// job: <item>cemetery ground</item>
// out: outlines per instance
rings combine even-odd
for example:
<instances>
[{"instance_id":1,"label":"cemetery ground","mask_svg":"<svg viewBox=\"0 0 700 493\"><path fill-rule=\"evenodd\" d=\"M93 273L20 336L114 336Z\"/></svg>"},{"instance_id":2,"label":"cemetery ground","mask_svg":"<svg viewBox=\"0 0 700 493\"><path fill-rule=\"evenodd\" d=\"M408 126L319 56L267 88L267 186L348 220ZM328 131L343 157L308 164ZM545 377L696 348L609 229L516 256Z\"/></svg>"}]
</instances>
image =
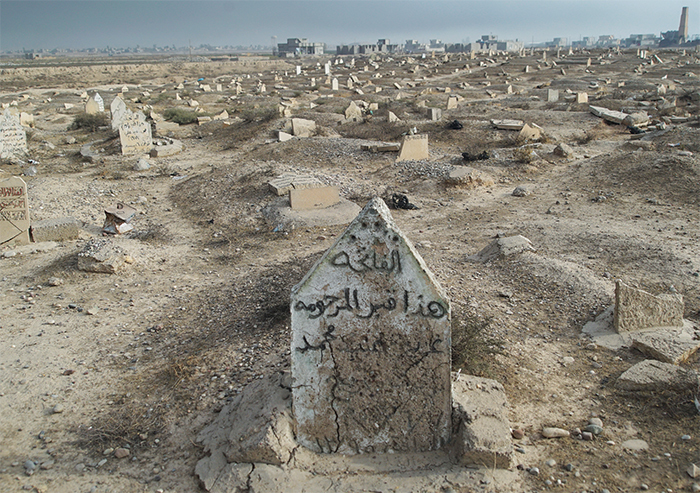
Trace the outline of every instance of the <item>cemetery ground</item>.
<instances>
[{"instance_id":1,"label":"cemetery ground","mask_svg":"<svg viewBox=\"0 0 700 493\"><path fill-rule=\"evenodd\" d=\"M3 175L26 175L32 221L72 216L82 223L79 239L0 249L0 484L2 491L86 492L129 491L200 492L194 464L205 455L196 435L250 382L290 368L290 291L347 226L291 223L275 211L289 204L269 191L268 182L283 173L306 175L339 188L340 196L362 206L372 197L403 194L418 208L391 210L394 218L448 294L452 304L453 371L493 378L505 386L515 451L509 476L487 467L485 475L455 485L437 477L419 491L698 491L687 467L700 463L700 412L693 401L700 389L629 391L615 387L619 375L646 357L632 348L607 349L582 334L582 327L614 303L614 279L656 294L674 292L684 295L686 320L700 323L700 140L697 54L659 53L665 63L642 63L635 53L593 53L593 65L544 63L540 55L527 57L378 59L367 73L360 68L368 59L357 57L355 67L332 65L333 77L358 76L364 95L345 86L333 92L316 60L286 61L110 64L5 68L0 83L0 99L34 115L34 127L28 130L28 157L0 164ZM85 102L80 93L99 90L107 107L124 85L127 107L163 114L172 107L213 116L227 110L229 119L183 125L168 132L185 146L180 154L149 159L149 169L133 169L143 155L121 156L118 136L108 127L71 129ZM103 210L120 201L137 208L133 232L106 238L123 249L127 263L115 274L85 272L78 269L78 254L90 239L102 237ZM633 107L666 126L637 141L625 125L607 124L566 91L589 92L589 104L618 110ZM413 129L429 136L430 158L396 162L396 154L364 151L362 145L398 142ZM467 260L497 238L516 235L529 238L534 249L480 263ZM545 137L536 142L520 142L515 131L494 129L491 119L516 119L541 126ZM296 117L316 121L316 135L279 142L278 131L290 131L290 118L279 114L280 102ZM542 437L542 428L583 429L592 416L602 419L602 432L591 439ZM402 474L368 473L377 483L371 491L403 491ZM379 104L358 121L345 120L343 113L352 100ZM449 172L469 165L473 182L449 180ZM649 449L632 451L620 445L628 439L644 439ZM428 120L425 107L443 108L441 120ZM477 155L486 150L489 159L466 162L461 153ZM547 88L559 88L560 101L547 102ZM681 365L699 371L700 363L696 354ZM565 157L553 151L560 143L572 147ZM221 91L202 91L201 84L214 85L223 82ZM450 96L460 96L456 109L445 109ZM93 155L87 161L79 152L87 143ZM305 74L294 76L294 63L302 63ZM389 110L401 120L389 123ZM448 128L453 119L464 127Z\"/></svg>"}]
</instances>

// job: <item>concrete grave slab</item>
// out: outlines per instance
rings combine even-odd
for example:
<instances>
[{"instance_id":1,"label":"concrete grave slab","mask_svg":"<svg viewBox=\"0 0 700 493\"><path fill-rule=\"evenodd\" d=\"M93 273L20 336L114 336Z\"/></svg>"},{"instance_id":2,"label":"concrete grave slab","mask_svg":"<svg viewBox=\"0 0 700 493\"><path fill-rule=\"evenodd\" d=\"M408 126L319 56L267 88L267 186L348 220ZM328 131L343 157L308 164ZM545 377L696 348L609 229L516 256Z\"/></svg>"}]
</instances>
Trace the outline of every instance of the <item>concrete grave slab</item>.
<instances>
[{"instance_id":1,"label":"concrete grave slab","mask_svg":"<svg viewBox=\"0 0 700 493\"><path fill-rule=\"evenodd\" d=\"M297 190L322 187L324 185L318 180L311 176L305 175L301 175L294 173L285 173L268 182L269 189L278 196L287 195L292 190Z\"/></svg>"},{"instance_id":2,"label":"concrete grave slab","mask_svg":"<svg viewBox=\"0 0 700 493\"><path fill-rule=\"evenodd\" d=\"M23 179L16 176L4 180L0 180L0 245L7 246L28 244L30 240L29 233L30 225L30 221L27 186Z\"/></svg>"},{"instance_id":3,"label":"concrete grave slab","mask_svg":"<svg viewBox=\"0 0 700 493\"><path fill-rule=\"evenodd\" d=\"M290 205L293 210L299 210L322 209L332 206L340 202L338 188L333 186L328 186L324 187L317 187L311 188L293 189L289 191L289 195Z\"/></svg>"},{"instance_id":4,"label":"concrete grave slab","mask_svg":"<svg viewBox=\"0 0 700 493\"><path fill-rule=\"evenodd\" d=\"M614 123L621 124L625 119L628 115L622 112L608 109L603 107L593 106L589 106L589 111L595 116L597 116L607 121Z\"/></svg>"},{"instance_id":5,"label":"concrete grave slab","mask_svg":"<svg viewBox=\"0 0 700 493\"><path fill-rule=\"evenodd\" d=\"M314 452L350 454L408 451L425 451L443 448L450 438L451 420L450 344L450 305L448 299L413 246L397 227L386 205L380 198L371 200L343 234L291 291L293 406L297 427L297 442Z\"/></svg>"},{"instance_id":6,"label":"concrete grave slab","mask_svg":"<svg viewBox=\"0 0 700 493\"><path fill-rule=\"evenodd\" d=\"M124 250L107 239L92 239L86 245L78 254L78 269L87 272L112 274L118 272L125 264L125 254Z\"/></svg>"},{"instance_id":7,"label":"concrete grave slab","mask_svg":"<svg viewBox=\"0 0 700 493\"><path fill-rule=\"evenodd\" d=\"M654 295L643 290L634 288L619 280L616 282L614 324L615 330L619 333L640 330L655 327L682 327L684 306L682 294L670 294Z\"/></svg>"},{"instance_id":8,"label":"concrete grave slab","mask_svg":"<svg viewBox=\"0 0 700 493\"><path fill-rule=\"evenodd\" d=\"M453 410L453 456L458 464L469 466L495 467L501 469L509 468L512 460L513 450L510 427L507 417L508 407L505 391L502 385L494 380L472 376L460 375L452 382Z\"/></svg>"},{"instance_id":9,"label":"concrete grave slab","mask_svg":"<svg viewBox=\"0 0 700 493\"><path fill-rule=\"evenodd\" d=\"M521 130L525 124L523 120L499 119L491 120L492 125L498 129L509 130Z\"/></svg>"},{"instance_id":10,"label":"concrete grave slab","mask_svg":"<svg viewBox=\"0 0 700 493\"><path fill-rule=\"evenodd\" d=\"M75 217L61 217L63 218L48 219L35 222L31 225L30 231L32 240L35 242L58 241L67 241L79 238L81 224Z\"/></svg>"},{"instance_id":11,"label":"concrete grave slab","mask_svg":"<svg viewBox=\"0 0 700 493\"><path fill-rule=\"evenodd\" d=\"M691 321L686 321L684 328L662 327L658 327L653 329L635 332L629 334L632 341L632 346L649 357L666 363L678 365L689 359L700 347L700 331Z\"/></svg>"},{"instance_id":12,"label":"concrete grave slab","mask_svg":"<svg viewBox=\"0 0 700 493\"><path fill-rule=\"evenodd\" d=\"M361 150L368 151L373 153L388 152L399 152L401 145L400 143L383 143L381 144L365 144L361 145Z\"/></svg>"},{"instance_id":13,"label":"concrete grave slab","mask_svg":"<svg viewBox=\"0 0 700 493\"><path fill-rule=\"evenodd\" d=\"M396 162L408 160L418 160L429 159L428 135L406 135L402 142Z\"/></svg>"},{"instance_id":14,"label":"concrete grave slab","mask_svg":"<svg viewBox=\"0 0 700 493\"><path fill-rule=\"evenodd\" d=\"M649 391L656 392L670 390L678 392L692 391L696 391L700 384L700 380L697 372L680 367L676 365L654 360L645 360L631 367L623 373L618 378L615 385L619 389L631 391Z\"/></svg>"}]
</instances>

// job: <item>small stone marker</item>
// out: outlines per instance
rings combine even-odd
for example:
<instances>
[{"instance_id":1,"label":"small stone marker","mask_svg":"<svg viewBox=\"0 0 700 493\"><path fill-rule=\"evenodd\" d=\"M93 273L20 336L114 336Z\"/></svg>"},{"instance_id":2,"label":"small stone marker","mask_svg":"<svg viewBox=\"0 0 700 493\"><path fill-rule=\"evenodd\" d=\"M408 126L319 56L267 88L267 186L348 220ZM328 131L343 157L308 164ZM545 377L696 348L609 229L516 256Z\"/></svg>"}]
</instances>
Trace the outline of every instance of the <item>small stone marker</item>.
<instances>
[{"instance_id":1,"label":"small stone marker","mask_svg":"<svg viewBox=\"0 0 700 493\"><path fill-rule=\"evenodd\" d=\"M403 141L396 161L398 162L408 160L416 160L429 159L428 139L428 135L406 135Z\"/></svg>"},{"instance_id":2,"label":"small stone marker","mask_svg":"<svg viewBox=\"0 0 700 493\"><path fill-rule=\"evenodd\" d=\"M80 224L78 220L73 217L61 217L63 218L47 219L32 223L31 228L31 237L34 242L59 241L64 241L76 239L80 236Z\"/></svg>"},{"instance_id":3,"label":"small stone marker","mask_svg":"<svg viewBox=\"0 0 700 493\"><path fill-rule=\"evenodd\" d=\"M110 106L111 116L112 131L118 131L122 121L127 111L126 105L122 98L116 95Z\"/></svg>"},{"instance_id":4,"label":"small stone marker","mask_svg":"<svg viewBox=\"0 0 700 493\"><path fill-rule=\"evenodd\" d=\"M14 111L8 108L3 113L0 117L0 159L9 159L19 157L27 153L27 145L26 132L21 124L19 115Z\"/></svg>"},{"instance_id":5,"label":"small stone marker","mask_svg":"<svg viewBox=\"0 0 700 493\"><path fill-rule=\"evenodd\" d=\"M8 179L0 181L0 245L19 244L28 244L30 240L29 235L30 222L27 195L27 186L23 179L16 176L14 176Z\"/></svg>"},{"instance_id":6,"label":"small stone marker","mask_svg":"<svg viewBox=\"0 0 700 493\"><path fill-rule=\"evenodd\" d=\"M274 193L279 196L287 194L292 190L296 189L297 190L322 187L324 185L314 177L305 175L299 175L295 173L283 173L283 174L272 180L268 184L269 189Z\"/></svg>"},{"instance_id":7,"label":"small stone marker","mask_svg":"<svg viewBox=\"0 0 700 493\"><path fill-rule=\"evenodd\" d=\"M450 303L413 246L397 227L385 203L380 198L373 198L336 242L293 289L291 298L293 403L298 443L316 452L353 454L404 451L418 452L438 449L448 444L451 428L450 335Z\"/></svg>"},{"instance_id":8,"label":"small stone marker","mask_svg":"<svg viewBox=\"0 0 700 493\"><path fill-rule=\"evenodd\" d=\"M442 116L441 109L437 108L428 108L428 118L432 121L436 121L440 120Z\"/></svg>"},{"instance_id":9,"label":"small stone marker","mask_svg":"<svg viewBox=\"0 0 700 493\"><path fill-rule=\"evenodd\" d=\"M388 121L391 123L400 121L400 120L397 115L390 111L388 113Z\"/></svg>"},{"instance_id":10,"label":"small stone marker","mask_svg":"<svg viewBox=\"0 0 700 493\"><path fill-rule=\"evenodd\" d=\"M588 103L588 94L585 92L580 92L576 94L576 103L582 104L583 103Z\"/></svg>"},{"instance_id":11,"label":"small stone marker","mask_svg":"<svg viewBox=\"0 0 700 493\"><path fill-rule=\"evenodd\" d=\"M656 296L642 290L631 287L618 280L616 284L615 297L614 328L619 333L627 332L656 327L682 327L684 307L683 296L679 294L664 294Z\"/></svg>"},{"instance_id":12,"label":"small stone marker","mask_svg":"<svg viewBox=\"0 0 700 493\"><path fill-rule=\"evenodd\" d=\"M559 90L555 89L548 89L547 94L547 101L550 102L558 102L559 98Z\"/></svg>"},{"instance_id":13,"label":"small stone marker","mask_svg":"<svg viewBox=\"0 0 700 493\"><path fill-rule=\"evenodd\" d=\"M521 130L525 123L521 120L503 119L505 120L495 119L491 121L492 125L499 129L510 130Z\"/></svg>"},{"instance_id":14,"label":"small stone marker","mask_svg":"<svg viewBox=\"0 0 700 493\"><path fill-rule=\"evenodd\" d=\"M446 108L448 110L457 108L458 102L458 98L454 96L450 96L447 101Z\"/></svg>"},{"instance_id":15,"label":"small stone marker","mask_svg":"<svg viewBox=\"0 0 700 493\"><path fill-rule=\"evenodd\" d=\"M299 137L311 137L316 131L316 125L315 121L311 120L304 119L298 118L292 118L292 125L293 135Z\"/></svg>"},{"instance_id":16,"label":"small stone marker","mask_svg":"<svg viewBox=\"0 0 700 493\"><path fill-rule=\"evenodd\" d=\"M119 127L119 132L121 147L121 151L123 155L145 154L149 153L153 145L151 126L145 119L145 115L141 112L134 113L127 110Z\"/></svg>"},{"instance_id":17,"label":"small stone marker","mask_svg":"<svg viewBox=\"0 0 700 493\"><path fill-rule=\"evenodd\" d=\"M291 189L289 192L290 205L293 210L301 210L320 209L332 206L340 202L338 188L333 186L326 187L318 187L295 189Z\"/></svg>"},{"instance_id":18,"label":"small stone marker","mask_svg":"<svg viewBox=\"0 0 700 493\"><path fill-rule=\"evenodd\" d=\"M345 111L345 119L353 121L360 121L362 118L362 111L353 100Z\"/></svg>"},{"instance_id":19,"label":"small stone marker","mask_svg":"<svg viewBox=\"0 0 700 493\"><path fill-rule=\"evenodd\" d=\"M97 114L100 112L98 103L95 101L94 97L90 97L87 101L85 105L85 113L91 115Z\"/></svg>"},{"instance_id":20,"label":"small stone marker","mask_svg":"<svg viewBox=\"0 0 700 493\"><path fill-rule=\"evenodd\" d=\"M541 138L542 129L537 125L533 123L532 125L524 124L518 136L518 140L529 141L535 141Z\"/></svg>"}]
</instances>

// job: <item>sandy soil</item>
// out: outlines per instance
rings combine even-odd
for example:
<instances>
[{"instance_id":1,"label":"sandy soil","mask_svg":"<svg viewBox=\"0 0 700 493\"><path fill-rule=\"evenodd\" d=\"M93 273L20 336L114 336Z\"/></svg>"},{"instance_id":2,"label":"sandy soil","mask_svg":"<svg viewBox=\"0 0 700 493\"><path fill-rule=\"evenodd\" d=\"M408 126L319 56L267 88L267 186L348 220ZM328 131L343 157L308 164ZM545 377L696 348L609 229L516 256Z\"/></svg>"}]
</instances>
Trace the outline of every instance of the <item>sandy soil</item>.
<instances>
[{"instance_id":1,"label":"sandy soil","mask_svg":"<svg viewBox=\"0 0 700 493\"><path fill-rule=\"evenodd\" d=\"M691 394L621 392L613 386L617 377L643 356L627 348L615 351L591 347L580 328L612 303L615 278L657 294L674 290L685 296L686 318L700 321L700 131L698 123L699 58L674 52L661 54L665 62L633 72L640 62L632 52L620 55L595 53L588 73L585 65L545 66L525 74L524 66L537 67L536 57L485 60L442 59L380 61L381 80L366 71L333 69L384 86L383 92L309 91L308 78L295 77L292 63L154 63L146 65L72 66L4 68L0 99L35 115L35 128L29 131L29 153L39 173L26 177L33 220L72 216L84 223L80 239L56 244L37 244L0 251L0 484L3 491L87 492L128 491L199 491L193 465L204 455L194 438L226 402L252 380L289 367L289 290L345 227L281 227L266 220L264 208L275 201L266 183L281 172L296 171L339 186L342 196L363 206L370 196L404 192L419 210L393 210L394 218L452 298L455 334L474 324L482 328L452 368L497 379L507 388L512 426L526 431L512 467L521 470L519 488L532 492L561 483L561 491L635 491L645 483L651 491L689 490L694 483L684 470L700 460L700 418ZM99 89L107 106L125 83L130 107L152 106L159 114L194 97L208 114L228 110L232 124L183 125L172 134L186 145L181 155L152 159L149 171L132 170L139 156L121 157L114 135L105 129L93 133L68 128L82 108L81 92ZM120 200L138 208L133 232L114 239L134 260L116 275L87 273L77 269L77 254L89 239L100 235L104 209ZM592 105L647 110L654 119L680 117L642 148L632 146L625 126L605 124L564 92L588 90ZM363 143L398 140L412 127L430 137L431 160L394 163L394 154L374 154L360 150ZM466 260L500 235L530 238L537 251L478 265ZM276 142L276 131L289 125L276 111L280 98L294 99L293 115L318 121L317 137ZM513 132L491 128L491 118L516 118L541 125L547 139L524 149ZM582 428L593 415L602 418L605 432L594 441L543 439L541 427ZM457 188L445 185L445 174L455 165L469 165L495 178L493 187ZM351 99L379 103L379 109L363 123L336 124ZM449 94L465 98L437 122L428 121L419 101L443 108ZM667 115L659 115L657 85L677 81L664 97L678 102ZM631 454L619 446L627 437L646 439L650 450ZM198 75L210 84L223 83L225 92L202 93L191 81ZM92 164L80 161L79 148L90 141L101 154ZM4 174L19 175L31 165L25 160L0 166ZM399 100L392 85L425 76ZM571 145L576 156L567 160L551 153L558 142ZM489 160L465 163L460 153L490 151ZM326 78L314 59L301 63L321 84ZM549 82L562 96L560 103L546 103ZM241 75L244 93L237 97L228 82ZM117 460L111 451L128 446L130 457ZM531 193L521 198L512 195L515 186L525 186ZM31 476L24 471L27 459L39 464ZM259 79L268 86L265 94L253 93ZM446 128L455 118L465 125L460 131ZM392 111L403 121L387 123L387 111ZM695 357L685 365L698 371L700 364ZM537 477L523 469L539 467Z\"/></svg>"}]
</instances>

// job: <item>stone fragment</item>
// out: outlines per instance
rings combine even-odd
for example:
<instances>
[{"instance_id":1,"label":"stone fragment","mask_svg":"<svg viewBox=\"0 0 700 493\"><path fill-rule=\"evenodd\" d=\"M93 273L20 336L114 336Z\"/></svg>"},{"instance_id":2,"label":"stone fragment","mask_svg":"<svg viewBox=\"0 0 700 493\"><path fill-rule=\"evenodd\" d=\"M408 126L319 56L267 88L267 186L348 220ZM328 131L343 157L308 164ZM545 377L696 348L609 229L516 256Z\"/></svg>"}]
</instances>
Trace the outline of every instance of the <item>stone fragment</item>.
<instances>
[{"instance_id":1,"label":"stone fragment","mask_svg":"<svg viewBox=\"0 0 700 493\"><path fill-rule=\"evenodd\" d=\"M570 432L566 430L560 428L552 427L543 428L541 433L543 437L548 438L561 438L570 436Z\"/></svg>"},{"instance_id":2,"label":"stone fragment","mask_svg":"<svg viewBox=\"0 0 700 493\"><path fill-rule=\"evenodd\" d=\"M135 208L121 202L117 202L116 204L106 209L105 210L105 221L102 229L103 233L110 234L123 234L133 229L133 225L129 224L137 212Z\"/></svg>"},{"instance_id":3,"label":"stone fragment","mask_svg":"<svg viewBox=\"0 0 700 493\"><path fill-rule=\"evenodd\" d=\"M401 145L396 162L411 160L420 160L429 159L428 140L428 135L406 135Z\"/></svg>"},{"instance_id":4,"label":"stone fragment","mask_svg":"<svg viewBox=\"0 0 700 493\"><path fill-rule=\"evenodd\" d=\"M495 181L490 175L474 168L463 166L455 166L449 173L446 179L447 185L471 188L482 186L490 186L494 185Z\"/></svg>"},{"instance_id":5,"label":"stone fragment","mask_svg":"<svg viewBox=\"0 0 700 493\"><path fill-rule=\"evenodd\" d=\"M126 104L122 98L118 94L112 102L110 106L111 118L111 125L113 131L118 131L121 124L126 114L127 110Z\"/></svg>"},{"instance_id":6,"label":"stone fragment","mask_svg":"<svg viewBox=\"0 0 700 493\"><path fill-rule=\"evenodd\" d=\"M410 451L416 452L440 449L448 443L451 429L450 334L450 303L413 246L397 227L382 199L373 198L336 242L293 289L291 302L293 403L298 443L316 452L348 454Z\"/></svg>"},{"instance_id":7,"label":"stone fragment","mask_svg":"<svg viewBox=\"0 0 700 493\"><path fill-rule=\"evenodd\" d=\"M114 457L118 459L126 458L130 455L130 451L128 449L119 447L121 448L114 449Z\"/></svg>"},{"instance_id":8,"label":"stone fragment","mask_svg":"<svg viewBox=\"0 0 700 493\"><path fill-rule=\"evenodd\" d=\"M517 236L498 238L478 253L466 258L471 261L485 263L500 257L507 257L527 251L536 252L529 239L517 234Z\"/></svg>"},{"instance_id":9,"label":"stone fragment","mask_svg":"<svg viewBox=\"0 0 700 493\"><path fill-rule=\"evenodd\" d=\"M530 190L525 186L519 185L521 186L518 186L513 190L512 195L516 197L523 197L527 196L531 194Z\"/></svg>"},{"instance_id":10,"label":"stone fragment","mask_svg":"<svg viewBox=\"0 0 700 493\"><path fill-rule=\"evenodd\" d=\"M452 390L453 456L460 465L481 466L491 468L506 469L510 467L513 451L509 422L507 418L507 402L504 388L501 384L493 380L472 376L460 375L453 381Z\"/></svg>"},{"instance_id":11,"label":"stone fragment","mask_svg":"<svg viewBox=\"0 0 700 493\"><path fill-rule=\"evenodd\" d=\"M437 121L441 119L442 117L442 110L438 108L428 108L427 112L428 116L428 118L432 121Z\"/></svg>"},{"instance_id":12,"label":"stone fragment","mask_svg":"<svg viewBox=\"0 0 700 493\"><path fill-rule=\"evenodd\" d=\"M525 124L522 120L503 119L501 120L496 119L491 121L492 125L498 129L509 130L521 130Z\"/></svg>"},{"instance_id":13,"label":"stone fragment","mask_svg":"<svg viewBox=\"0 0 700 493\"><path fill-rule=\"evenodd\" d=\"M393 112L389 111L388 114L388 121L391 123L401 121Z\"/></svg>"},{"instance_id":14,"label":"stone fragment","mask_svg":"<svg viewBox=\"0 0 700 493\"><path fill-rule=\"evenodd\" d=\"M161 157L165 157L173 155L180 153L183 149L183 145L182 141L174 139L168 139L166 144L162 145L154 145L150 152L150 156L156 158Z\"/></svg>"},{"instance_id":15,"label":"stone fragment","mask_svg":"<svg viewBox=\"0 0 700 493\"><path fill-rule=\"evenodd\" d=\"M615 299L614 328L619 333L640 330L656 327L683 327L683 313L684 309L683 296L679 294L671 294L653 295L645 291L631 287L619 280L616 282Z\"/></svg>"},{"instance_id":16,"label":"stone fragment","mask_svg":"<svg viewBox=\"0 0 700 493\"><path fill-rule=\"evenodd\" d=\"M559 98L559 90L555 89L548 89L547 92L547 101L550 102L558 102Z\"/></svg>"},{"instance_id":17,"label":"stone fragment","mask_svg":"<svg viewBox=\"0 0 700 493\"><path fill-rule=\"evenodd\" d=\"M622 448L633 451L637 451L648 450L649 446L647 442L643 440L639 439L631 439L625 441L621 443Z\"/></svg>"},{"instance_id":18,"label":"stone fragment","mask_svg":"<svg viewBox=\"0 0 700 493\"><path fill-rule=\"evenodd\" d=\"M574 157L574 152L572 148L568 145L564 143L560 143L554 148L553 153L558 156L566 158L570 158Z\"/></svg>"},{"instance_id":19,"label":"stone fragment","mask_svg":"<svg viewBox=\"0 0 700 493\"><path fill-rule=\"evenodd\" d=\"M140 158L134 166L133 169L136 171L144 171L149 170L151 166L148 160L143 158Z\"/></svg>"},{"instance_id":20,"label":"stone fragment","mask_svg":"<svg viewBox=\"0 0 700 493\"><path fill-rule=\"evenodd\" d=\"M628 126L643 127L649 124L649 116L644 112L636 112L625 116L622 122L623 124Z\"/></svg>"},{"instance_id":21,"label":"stone fragment","mask_svg":"<svg viewBox=\"0 0 700 493\"><path fill-rule=\"evenodd\" d=\"M29 233L30 227L30 218L28 202L27 186L23 179L16 176L4 180L0 180L0 245L4 246L29 244L30 238Z\"/></svg>"},{"instance_id":22,"label":"stone fragment","mask_svg":"<svg viewBox=\"0 0 700 493\"><path fill-rule=\"evenodd\" d=\"M698 339L694 330L684 330L668 328L660 328L656 330L649 330L633 332L629 334L632 340L632 346L647 356L663 362L678 365L688 360L700 347L700 339Z\"/></svg>"},{"instance_id":23,"label":"stone fragment","mask_svg":"<svg viewBox=\"0 0 700 493\"><path fill-rule=\"evenodd\" d=\"M387 152L399 152L401 145L400 143L383 143L381 144L363 144L361 147L362 150L367 151L374 153Z\"/></svg>"},{"instance_id":24,"label":"stone fragment","mask_svg":"<svg viewBox=\"0 0 700 493\"><path fill-rule=\"evenodd\" d=\"M328 186L324 187L320 187L297 189L293 189L289 191L289 195L290 205L292 209L297 210L322 209L336 204L340 202L338 188L333 186Z\"/></svg>"},{"instance_id":25,"label":"stone fragment","mask_svg":"<svg viewBox=\"0 0 700 493\"><path fill-rule=\"evenodd\" d=\"M299 137L310 137L314 135L316 131L316 122L312 120L303 119L299 118L292 118L292 123L293 135Z\"/></svg>"},{"instance_id":26,"label":"stone fragment","mask_svg":"<svg viewBox=\"0 0 700 493\"><path fill-rule=\"evenodd\" d=\"M283 131L279 131L278 134L278 141L281 142L285 142L292 139L293 137L292 135L288 133Z\"/></svg>"},{"instance_id":27,"label":"stone fragment","mask_svg":"<svg viewBox=\"0 0 700 493\"><path fill-rule=\"evenodd\" d=\"M78 269L86 272L103 273L107 273L112 274L118 271L123 267L125 254L122 248L113 244L109 239L92 239L86 245L81 252L78 253Z\"/></svg>"},{"instance_id":28,"label":"stone fragment","mask_svg":"<svg viewBox=\"0 0 700 493\"><path fill-rule=\"evenodd\" d=\"M692 478L696 478L700 477L700 467L699 467L695 464L690 464L686 471L688 475Z\"/></svg>"},{"instance_id":29,"label":"stone fragment","mask_svg":"<svg viewBox=\"0 0 700 493\"><path fill-rule=\"evenodd\" d=\"M78 220L72 217L63 217L60 218L37 221L33 223L30 230L33 242L56 241L67 241L79 238L81 225Z\"/></svg>"},{"instance_id":30,"label":"stone fragment","mask_svg":"<svg viewBox=\"0 0 700 493\"><path fill-rule=\"evenodd\" d=\"M576 103L580 104L587 103L588 103L588 94L585 92L580 92L576 93Z\"/></svg>"},{"instance_id":31,"label":"stone fragment","mask_svg":"<svg viewBox=\"0 0 700 493\"><path fill-rule=\"evenodd\" d=\"M618 377L616 383L616 387L623 390L634 391L646 391L651 392L669 390L680 392L697 390L700 381L696 372L672 364L654 360L645 360L632 366Z\"/></svg>"},{"instance_id":32,"label":"stone fragment","mask_svg":"<svg viewBox=\"0 0 700 493\"><path fill-rule=\"evenodd\" d=\"M607 121L618 124L622 123L627 116L625 113L618 111L612 110L602 107L593 106L589 106L589 110L592 114L601 118Z\"/></svg>"}]
</instances>

